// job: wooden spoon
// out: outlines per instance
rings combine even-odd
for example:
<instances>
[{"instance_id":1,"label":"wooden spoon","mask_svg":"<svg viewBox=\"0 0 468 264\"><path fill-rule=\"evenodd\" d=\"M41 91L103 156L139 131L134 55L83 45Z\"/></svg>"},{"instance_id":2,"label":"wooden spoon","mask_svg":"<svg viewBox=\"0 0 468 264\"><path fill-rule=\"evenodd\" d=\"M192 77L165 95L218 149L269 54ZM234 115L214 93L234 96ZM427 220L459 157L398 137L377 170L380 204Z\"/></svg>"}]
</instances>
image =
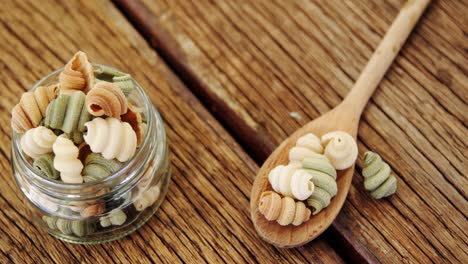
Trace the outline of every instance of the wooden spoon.
<instances>
[{"instance_id":1,"label":"wooden spoon","mask_svg":"<svg viewBox=\"0 0 468 264\"><path fill-rule=\"evenodd\" d=\"M360 116L365 106L418 20L431 0L411 0L406 2L366 66L352 89L340 105L302 127L281 143L265 162L260 169L253 185L250 204L251 208L251 217L256 230L262 239L278 247L294 247L302 245L312 240L321 234L335 219L343 205L349 190L355 166L342 171L338 171L337 183L338 187L338 193L332 200L329 206L300 226L281 226L275 221L267 221L258 209L259 200L261 193L271 189L268 179L269 172L278 165L289 163L288 156L289 150L294 146L298 138L308 133L313 133L319 137L328 132L339 130L347 132L356 139Z\"/></svg>"}]
</instances>

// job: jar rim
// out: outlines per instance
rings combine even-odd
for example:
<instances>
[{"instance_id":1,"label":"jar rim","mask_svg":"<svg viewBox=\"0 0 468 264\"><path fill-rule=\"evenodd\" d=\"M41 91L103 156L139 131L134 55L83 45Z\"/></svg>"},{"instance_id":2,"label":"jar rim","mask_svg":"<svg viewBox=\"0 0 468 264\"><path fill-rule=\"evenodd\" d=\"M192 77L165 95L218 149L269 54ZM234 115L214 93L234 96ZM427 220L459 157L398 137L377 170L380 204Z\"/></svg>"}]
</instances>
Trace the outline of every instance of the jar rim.
<instances>
[{"instance_id":1,"label":"jar rim","mask_svg":"<svg viewBox=\"0 0 468 264\"><path fill-rule=\"evenodd\" d=\"M140 161L144 152L143 147L139 147L133 157L122 166L119 170L107 177L96 181L80 183L67 183L56 180L46 178L36 173L36 171L30 162L28 162L26 157L21 149L19 137L21 133L18 133L12 129L12 150L18 153L19 158L19 162L25 165L28 171L34 180L49 187L67 190L76 190L93 187L111 182L115 179L121 177L135 162ZM146 121L147 128L144 137L140 146L146 146L151 138L149 131L152 131L153 127L158 135L154 148L158 150L160 142L163 144L162 149L165 149L166 141L166 135L162 119L156 107L152 103L149 97L138 82L132 78L135 84L135 89L143 95L144 105L147 118ZM33 85L31 89L27 92L33 91L49 79L57 75L63 71L64 67L62 67L46 75ZM98 66L108 67L114 70L121 71L114 67L102 64L92 63L93 67ZM130 177L126 177L123 182L130 182L139 174L135 173ZM155 164L155 168L159 168L161 164ZM149 117L154 114L155 120Z\"/></svg>"}]
</instances>

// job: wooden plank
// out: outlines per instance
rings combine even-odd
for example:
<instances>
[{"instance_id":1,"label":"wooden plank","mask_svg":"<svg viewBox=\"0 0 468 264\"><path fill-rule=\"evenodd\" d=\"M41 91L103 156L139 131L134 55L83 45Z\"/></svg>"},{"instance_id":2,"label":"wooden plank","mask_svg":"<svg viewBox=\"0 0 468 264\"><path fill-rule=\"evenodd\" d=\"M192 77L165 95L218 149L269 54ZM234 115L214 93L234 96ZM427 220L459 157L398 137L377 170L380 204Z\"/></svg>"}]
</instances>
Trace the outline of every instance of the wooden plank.
<instances>
[{"instance_id":1,"label":"wooden plank","mask_svg":"<svg viewBox=\"0 0 468 264\"><path fill-rule=\"evenodd\" d=\"M0 143L0 165L3 172L0 178L0 256L1 262L44 262L131 263L226 262L233 263L280 262L302 263L308 261L328 263L342 261L333 249L322 239L300 249L287 251L276 249L258 239L249 218L248 196L257 166L191 93L167 67L146 42L109 1L9 1L4 3L0 12L0 71L2 87L0 94ZM91 246L73 245L54 239L35 227L30 221L23 205L24 200L13 180L9 162L10 152L10 109L17 103L19 96L45 74L62 66L78 50L84 50L93 61L115 66L130 73L141 83L161 112L166 125L168 138L172 153L173 177L166 200L156 215L142 228L135 233L117 242Z\"/></svg>"},{"instance_id":2,"label":"wooden plank","mask_svg":"<svg viewBox=\"0 0 468 264\"><path fill-rule=\"evenodd\" d=\"M404 2L400 0L384 1L256 1L154 1L143 0L141 4L130 1L116 1L157 49L185 79L195 93L200 95L209 108L258 161L262 161L282 139L307 122L337 105L346 94ZM347 202L331 230L350 246L387 264L398 260L412 262L466 262L468 255L466 227L467 145L465 141L468 109L466 40L467 24L461 19L468 10L465 2L452 0L433 3L381 84L364 113L359 132L360 155L369 149L379 152L394 170L399 182L398 193L390 199L375 202L364 190L359 164Z\"/></svg>"}]
</instances>

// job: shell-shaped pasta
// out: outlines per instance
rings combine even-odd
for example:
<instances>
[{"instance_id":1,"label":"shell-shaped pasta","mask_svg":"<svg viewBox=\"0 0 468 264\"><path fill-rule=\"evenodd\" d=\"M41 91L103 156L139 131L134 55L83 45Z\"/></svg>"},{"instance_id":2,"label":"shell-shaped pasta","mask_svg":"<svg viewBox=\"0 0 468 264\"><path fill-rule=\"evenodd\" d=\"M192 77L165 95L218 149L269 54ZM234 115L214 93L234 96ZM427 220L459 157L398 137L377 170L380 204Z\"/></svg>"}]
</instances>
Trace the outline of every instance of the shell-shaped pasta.
<instances>
[{"instance_id":1,"label":"shell-shaped pasta","mask_svg":"<svg viewBox=\"0 0 468 264\"><path fill-rule=\"evenodd\" d=\"M109 217L108 216L104 216L99 218L100 222L100 225L105 228L106 227L108 227L112 225L112 224Z\"/></svg>"},{"instance_id":2,"label":"shell-shaped pasta","mask_svg":"<svg viewBox=\"0 0 468 264\"><path fill-rule=\"evenodd\" d=\"M271 170L268 177L271 185L273 189L277 192L287 196L292 196L290 183L290 180L295 171L301 167L294 164L290 164L285 166L284 165L280 165Z\"/></svg>"},{"instance_id":3,"label":"shell-shaped pasta","mask_svg":"<svg viewBox=\"0 0 468 264\"><path fill-rule=\"evenodd\" d=\"M304 170L301 169L296 171L291 178L291 191L294 196L297 200L304 200L308 198L313 193L314 189L314 185L312 181L311 182L312 176L308 171Z\"/></svg>"},{"instance_id":4,"label":"shell-shaped pasta","mask_svg":"<svg viewBox=\"0 0 468 264\"><path fill-rule=\"evenodd\" d=\"M86 217L97 216L101 214L105 211L105 203L103 202L98 202L98 203L88 206L81 211L80 214L81 216Z\"/></svg>"},{"instance_id":5,"label":"shell-shaped pasta","mask_svg":"<svg viewBox=\"0 0 468 264\"><path fill-rule=\"evenodd\" d=\"M331 198L337 194L337 186L336 179L337 175L335 169L328 159L325 156L321 155L320 156L308 157L303 160L303 168L307 170L312 176L311 180L315 187L313 192L307 200L308 205L313 208L313 215L317 214L322 210L329 205Z\"/></svg>"},{"instance_id":6,"label":"shell-shaped pasta","mask_svg":"<svg viewBox=\"0 0 468 264\"><path fill-rule=\"evenodd\" d=\"M46 154L38 157L34 160L33 165L33 166L38 174L46 178L53 179L57 179L60 177L60 173L54 168L53 163L54 158L53 154Z\"/></svg>"},{"instance_id":7,"label":"shell-shaped pasta","mask_svg":"<svg viewBox=\"0 0 468 264\"><path fill-rule=\"evenodd\" d=\"M71 227L73 234L79 237L83 237L91 234L94 233L95 229L95 224L84 220L73 220L71 223Z\"/></svg>"},{"instance_id":8,"label":"shell-shaped pasta","mask_svg":"<svg viewBox=\"0 0 468 264\"><path fill-rule=\"evenodd\" d=\"M332 197L334 197L337 193L338 189L337 187L337 183L333 177L322 172L313 170L308 170L308 171L312 176L312 180L311 180L316 188L320 188L326 191Z\"/></svg>"},{"instance_id":9,"label":"shell-shaped pasta","mask_svg":"<svg viewBox=\"0 0 468 264\"><path fill-rule=\"evenodd\" d=\"M148 166L148 167L141 178L136 187L129 196L129 199L133 197L133 198L137 198L141 196L141 194L145 192L149 187L150 186L154 185L153 179L154 181L155 177L155 168L156 164L155 160L152 160ZM162 183L160 180L157 184L160 187Z\"/></svg>"},{"instance_id":10,"label":"shell-shaped pasta","mask_svg":"<svg viewBox=\"0 0 468 264\"><path fill-rule=\"evenodd\" d=\"M114 225L121 225L126 222L127 217L125 213L120 209L116 208L118 209L111 210L109 214L110 222Z\"/></svg>"},{"instance_id":11,"label":"shell-shaped pasta","mask_svg":"<svg viewBox=\"0 0 468 264\"><path fill-rule=\"evenodd\" d=\"M35 89L32 93L34 94L35 100L42 115L43 118L46 114L46 110L48 105L52 100L56 98L58 91L58 86L59 85L55 84L54 85L46 86L40 86Z\"/></svg>"},{"instance_id":12,"label":"shell-shaped pasta","mask_svg":"<svg viewBox=\"0 0 468 264\"><path fill-rule=\"evenodd\" d=\"M310 219L311 211L306 207L304 203L300 201L296 202L290 197L285 197L281 198L280 194L270 191L266 191L261 194L258 210L269 221L275 221L282 226L290 225L291 224L297 226L309 220Z\"/></svg>"},{"instance_id":13,"label":"shell-shaped pasta","mask_svg":"<svg viewBox=\"0 0 468 264\"><path fill-rule=\"evenodd\" d=\"M321 139L322 143L325 147L324 155L326 156L337 170L342 170L348 168L353 165L357 158L358 154L358 149L357 144L353 137L345 132L339 131L335 131L323 135Z\"/></svg>"},{"instance_id":14,"label":"shell-shaped pasta","mask_svg":"<svg viewBox=\"0 0 468 264\"><path fill-rule=\"evenodd\" d=\"M311 182L312 176L308 171L299 168L292 164L286 166L280 165L276 167L270 172L269 177L269 181L272 186L273 190L286 196L294 198L298 200L304 200L308 198L312 193L314 189L314 185L312 181Z\"/></svg>"},{"instance_id":15,"label":"shell-shaped pasta","mask_svg":"<svg viewBox=\"0 0 468 264\"><path fill-rule=\"evenodd\" d=\"M69 201L66 207L72 211L77 212L81 214L84 216L83 214L100 214L101 210L105 210L105 205L103 200L99 200L95 201ZM102 196L108 193L111 190L107 187L97 187L92 191L95 191L94 195L97 197L98 196ZM88 210L88 212L82 212L86 210Z\"/></svg>"},{"instance_id":16,"label":"shell-shaped pasta","mask_svg":"<svg viewBox=\"0 0 468 264\"><path fill-rule=\"evenodd\" d=\"M91 64L88 60L87 56L83 51L78 51L72 58L65 66L62 72L59 74L60 92L64 92L66 93L70 90L83 90L85 93L91 89L94 84L94 73L93 68Z\"/></svg>"},{"instance_id":17,"label":"shell-shaped pasta","mask_svg":"<svg viewBox=\"0 0 468 264\"><path fill-rule=\"evenodd\" d=\"M84 137L85 141L94 153L102 153L102 156L107 159L113 159L115 158L121 162L124 162L130 159L136 151L137 141L136 135L131 126L127 122L122 122L115 118L109 117L105 119L96 118L85 124L88 130L86 135Z\"/></svg>"},{"instance_id":18,"label":"shell-shaped pasta","mask_svg":"<svg viewBox=\"0 0 468 264\"><path fill-rule=\"evenodd\" d=\"M154 204L158 198L160 194L160 186L156 185L149 188L140 195L133 203L134 206L137 211L142 211L148 207Z\"/></svg>"},{"instance_id":19,"label":"shell-shaped pasta","mask_svg":"<svg viewBox=\"0 0 468 264\"><path fill-rule=\"evenodd\" d=\"M57 229L57 224L56 226L57 218L55 217L51 217L44 215L42 218L43 220L49 228L54 230Z\"/></svg>"},{"instance_id":20,"label":"shell-shaped pasta","mask_svg":"<svg viewBox=\"0 0 468 264\"><path fill-rule=\"evenodd\" d=\"M73 234L72 225L72 221L67 219L62 218L58 218L55 222L56 227L62 234L69 235ZM49 221L50 223L50 220Z\"/></svg>"},{"instance_id":21,"label":"shell-shaped pasta","mask_svg":"<svg viewBox=\"0 0 468 264\"><path fill-rule=\"evenodd\" d=\"M136 107L129 103L128 104L128 109L126 113L120 117L121 121L129 123L134 131L135 131L137 138L137 146L140 146L144 137L145 133L145 129L142 122L142 117L140 113L137 109Z\"/></svg>"},{"instance_id":22,"label":"shell-shaped pasta","mask_svg":"<svg viewBox=\"0 0 468 264\"><path fill-rule=\"evenodd\" d=\"M108 82L102 81L95 84L93 88L86 96L86 105L88 112L95 116L99 116L106 115L112 117L119 117L127 112L127 100L124 94L120 88L114 84Z\"/></svg>"},{"instance_id":23,"label":"shell-shaped pasta","mask_svg":"<svg viewBox=\"0 0 468 264\"><path fill-rule=\"evenodd\" d=\"M303 202L296 202L296 209L294 218L291 224L295 226L298 226L309 219L310 219L311 211L306 206Z\"/></svg>"},{"instance_id":24,"label":"shell-shaped pasta","mask_svg":"<svg viewBox=\"0 0 468 264\"><path fill-rule=\"evenodd\" d=\"M318 213L329 205L332 197L331 197L330 193L319 187L316 187L313 193L307 200L307 204L313 208L313 215L319 214Z\"/></svg>"},{"instance_id":25,"label":"shell-shaped pasta","mask_svg":"<svg viewBox=\"0 0 468 264\"><path fill-rule=\"evenodd\" d=\"M116 208L109 212L110 213L106 216L100 217L100 223L102 227L108 227L112 225L116 225L119 226L125 223L127 218L127 216L120 208Z\"/></svg>"},{"instance_id":26,"label":"shell-shaped pasta","mask_svg":"<svg viewBox=\"0 0 468 264\"><path fill-rule=\"evenodd\" d=\"M14 131L18 133L23 133L29 129L36 127L38 124L37 125L33 125L28 117L28 116L22 108L21 105L18 104L13 107L12 112L11 121L11 125Z\"/></svg>"},{"instance_id":27,"label":"shell-shaped pasta","mask_svg":"<svg viewBox=\"0 0 468 264\"><path fill-rule=\"evenodd\" d=\"M29 192L29 198L34 204L40 208L45 208L42 210L53 212L57 211L59 207L58 208L58 203L55 202L51 200L45 195L33 189L32 188Z\"/></svg>"},{"instance_id":28,"label":"shell-shaped pasta","mask_svg":"<svg viewBox=\"0 0 468 264\"><path fill-rule=\"evenodd\" d=\"M74 142L79 142L82 135L79 135L86 130L84 124L91 120L92 116L87 111L85 105L85 95L82 91L77 91L69 94L61 94L48 105L46 116L44 120L44 125L51 128L60 130L72 136Z\"/></svg>"},{"instance_id":29,"label":"shell-shaped pasta","mask_svg":"<svg viewBox=\"0 0 468 264\"><path fill-rule=\"evenodd\" d=\"M32 128L37 127L45 116L47 107L52 100L56 97L58 89L56 85L53 85L45 87L43 86L38 87L33 91L24 93L20 99L20 103L15 106L12 110L12 114L11 123L13 129L18 133L22 133Z\"/></svg>"},{"instance_id":30,"label":"shell-shaped pasta","mask_svg":"<svg viewBox=\"0 0 468 264\"><path fill-rule=\"evenodd\" d=\"M86 158L84 164L84 168L81 175L84 175L84 182L90 182L100 180L105 178L118 171L122 167L122 163L114 159L110 160L106 159L100 154L94 153L90 153Z\"/></svg>"},{"instance_id":31,"label":"shell-shaped pasta","mask_svg":"<svg viewBox=\"0 0 468 264\"><path fill-rule=\"evenodd\" d=\"M112 67L105 65L95 65L94 68L94 72L97 77L104 78L102 77L110 76L114 77L115 76L122 76L126 74L126 73L120 71Z\"/></svg>"},{"instance_id":32,"label":"shell-shaped pasta","mask_svg":"<svg viewBox=\"0 0 468 264\"><path fill-rule=\"evenodd\" d=\"M30 92L26 93L25 93L21 96L20 103L19 103L22 108L27 115L32 124L36 126L40 123L42 119L42 115L38 104L34 95L34 93Z\"/></svg>"},{"instance_id":33,"label":"shell-shaped pasta","mask_svg":"<svg viewBox=\"0 0 468 264\"><path fill-rule=\"evenodd\" d=\"M318 171L326 174L333 178L336 181L337 173L335 169L328 159L323 155L316 155L318 156L311 157L307 157L303 160L302 165L303 168L309 170Z\"/></svg>"},{"instance_id":34,"label":"shell-shaped pasta","mask_svg":"<svg viewBox=\"0 0 468 264\"><path fill-rule=\"evenodd\" d=\"M376 153L369 151L364 154L363 161L364 167L361 174L365 177L364 184L366 190L370 191L372 196L377 199L380 199L384 197L387 197L395 193L397 188L397 182L395 176L391 174L391 170L389 165L381 159L381 157Z\"/></svg>"},{"instance_id":35,"label":"shell-shaped pasta","mask_svg":"<svg viewBox=\"0 0 468 264\"><path fill-rule=\"evenodd\" d=\"M41 126L28 130L21 138L20 144L22 149L25 154L34 159L38 158L40 156L52 152L52 147L57 137L51 129Z\"/></svg>"},{"instance_id":36,"label":"shell-shaped pasta","mask_svg":"<svg viewBox=\"0 0 468 264\"><path fill-rule=\"evenodd\" d=\"M129 74L125 74L121 76L114 76L112 79L114 84L116 84L122 91L125 95L126 96L127 96L132 92L135 87L132 76Z\"/></svg>"},{"instance_id":37,"label":"shell-shaped pasta","mask_svg":"<svg viewBox=\"0 0 468 264\"><path fill-rule=\"evenodd\" d=\"M91 202L75 201L71 201L73 202L69 202L67 206L65 208L69 209L74 212L80 213L87 207L91 205Z\"/></svg>"},{"instance_id":38,"label":"shell-shaped pasta","mask_svg":"<svg viewBox=\"0 0 468 264\"><path fill-rule=\"evenodd\" d=\"M80 175L83 168L83 164L78 158L78 147L75 146L71 140L62 135L57 138L57 139L53 145L53 151L55 155L54 162L54 168L60 172L60 176L63 182L70 183L82 183L84 178Z\"/></svg>"},{"instance_id":39,"label":"shell-shaped pasta","mask_svg":"<svg viewBox=\"0 0 468 264\"><path fill-rule=\"evenodd\" d=\"M313 134L310 133L303 136L298 139L295 146L290 150L289 155L290 162L294 163L295 162L301 162L306 157L310 156L314 156L323 152L323 148L319 138Z\"/></svg>"},{"instance_id":40,"label":"shell-shaped pasta","mask_svg":"<svg viewBox=\"0 0 468 264\"><path fill-rule=\"evenodd\" d=\"M73 220L62 218L53 217L45 215L42 218L49 228L53 230L59 230L62 234L67 235L73 235L81 237L94 233L95 229L95 224L92 223L85 220Z\"/></svg>"}]
</instances>

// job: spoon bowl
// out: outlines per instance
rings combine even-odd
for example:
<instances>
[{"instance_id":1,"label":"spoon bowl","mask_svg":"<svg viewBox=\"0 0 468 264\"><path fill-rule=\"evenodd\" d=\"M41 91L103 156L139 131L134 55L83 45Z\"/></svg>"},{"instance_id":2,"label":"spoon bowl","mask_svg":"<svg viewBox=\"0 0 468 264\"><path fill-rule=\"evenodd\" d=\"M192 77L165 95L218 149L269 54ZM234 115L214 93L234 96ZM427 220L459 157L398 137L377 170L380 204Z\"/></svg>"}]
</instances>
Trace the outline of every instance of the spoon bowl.
<instances>
[{"instance_id":1,"label":"spoon bowl","mask_svg":"<svg viewBox=\"0 0 468 264\"><path fill-rule=\"evenodd\" d=\"M287 164L289 161L288 154L289 150L294 146L298 138L308 133L312 133L320 137L327 132L339 130L349 133L356 139L358 123L354 120L344 119L347 108L344 104L310 122L289 137L281 143L263 164L259 171L253 186L251 198L251 214L252 220L257 231L262 238L269 243L279 247L293 247L300 246L319 236L335 219L344 203L351 184L352 178L354 171L354 164L349 168L345 170L337 171L337 184L339 192L332 200L329 206L323 209L319 214L312 216L310 220L303 224L298 226L280 226L276 221L268 221L258 210L260 195L263 191L272 190L268 180L268 173L275 167L280 164Z\"/></svg>"},{"instance_id":2,"label":"spoon bowl","mask_svg":"<svg viewBox=\"0 0 468 264\"><path fill-rule=\"evenodd\" d=\"M289 164L289 151L296 143L297 139L308 133L312 133L319 137L326 133L339 130L348 133L356 140L360 116L365 106L384 75L427 6L431 0L411 0L404 5L393 23L369 61L353 87L342 103L330 111L308 123L282 142L263 164L258 173L252 188L250 204L251 210L251 217L255 228L262 239L278 247L293 247L300 246L314 239L329 227L340 211L346 199L353 178L355 164L344 170L337 171L337 180L338 192L336 196L332 198L330 204L316 215L312 215L310 219L298 226L281 226L275 221L269 221L259 212L258 208L261 192L272 190L268 180L268 174L275 166Z\"/></svg>"}]
</instances>

